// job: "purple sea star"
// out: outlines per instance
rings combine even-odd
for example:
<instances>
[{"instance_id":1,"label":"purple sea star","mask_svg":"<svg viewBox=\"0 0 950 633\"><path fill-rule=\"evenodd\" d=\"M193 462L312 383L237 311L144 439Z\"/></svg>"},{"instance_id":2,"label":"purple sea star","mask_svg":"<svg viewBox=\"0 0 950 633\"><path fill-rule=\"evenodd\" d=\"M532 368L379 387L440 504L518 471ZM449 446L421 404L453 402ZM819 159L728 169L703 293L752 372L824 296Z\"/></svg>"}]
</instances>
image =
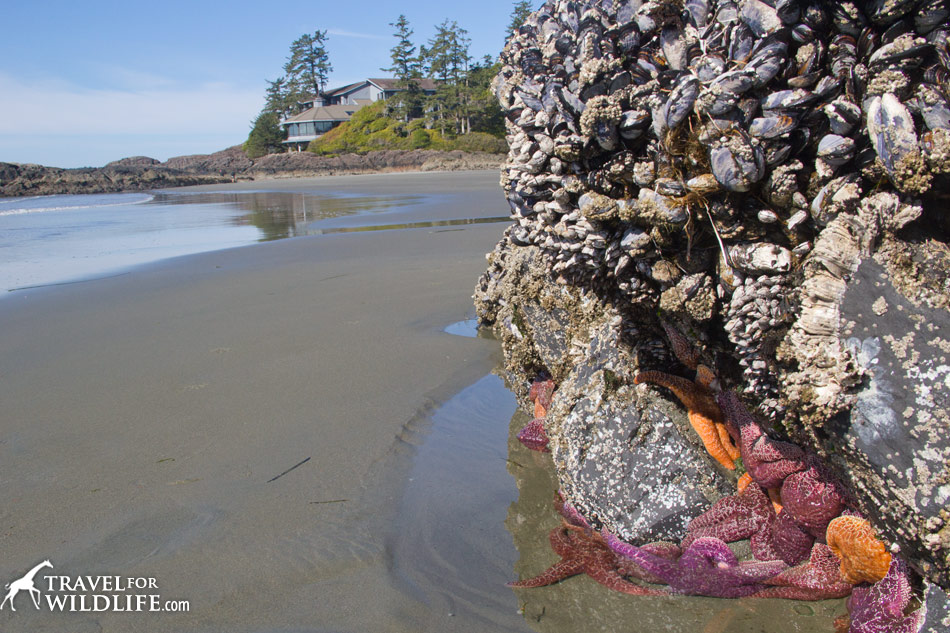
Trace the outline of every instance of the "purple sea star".
<instances>
[{"instance_id":1,"label":"purple sea star","mask_svg":"<svg viewBox=\"0 0 950 633\"><path fill-rule=\"evenodd\" d=\"M536 418L524 426L518 434L517 438L523 445L532 450L543 452L550 452L548 446L549 440L544 425L544 420L540 418Z\"/></svg>"},{"instance_id":2,"label":"purple sea star","mask_svg":"<svg viewBox=\"0 0 950 633\"><path fill-rule=\"evenodd\" d=\"M578 574L585 573L599 583L611 589L634 595L668 595L662 591L645 587L627 580L623 576L619 568L620 561L618 555L609 548L598 533L563 522L561 526L552 530L549 537L552 548L562 559L536 577L507 584L512 587L528 588L549 585Z\"/></svg>"},{"instance_id":3,"label":"purple sea star","mask_svg":"<svg viewBox=\"0 0 950 633\"><path fill-rule=\"evenodd\" d=\"M807 470L789 475L782 484L781 495L783 506L783 512L788 512L793 519L816 538L823 538L829 522L840 514L845 508L845 500L843 492L835 481L826 471L815 456L807 455Z\"/></svg>"},{"instance_id":4,"label":"purple sea star","mask_svg":"<svg viewBox=\"0 0 950 633\"><path fill-rule=\"evenodd\" d=\"M647 571L632 560L616 553L618 561L618 569L622 575L639 579L652 584L665 584L663 579ZM666 542L655 542L640 546L640 549L658 557L672 561L676 560L681 556L682 548L674 543Z\"/></svg>"},{"instance_id":5,"label":"purple sea star","mask_svg":"<svg viewBox=\"0 0 950 633\"><path fill-rule=\"evenodd\" d=\"M922 625L924 618L924 608L918 608L907 615L905 612L912 598L912 592L905 563L898 557L894 556L887 574L882 580L870 586L855 586L848 602L850 617L849 633L917 633Z\"/></svg>"},{"instance_id":6,"label":"purple sea star","mask_svg":"<svg viewBox=\"0 0 950 633\"><path fill-rule=\"evenodd\" d=\"M772 529L772 546L776 554L785 562L790 565L797 565L808 558L816 539L799 525L791 515L783 509L778 515Z\"/></svg>"},{"instance_id":7,"label":"purple sea star","mask_svg":"<svg viewBox=\"0 0 950 633\"><path fill-rule=\"evenodd\" d=\"M557 511L570 525L581 528L589 533L593 532L593 528L587 520L573 505L566 501L562 491L556 491L554 498L554 504ZM615 553L618 571L624 576L637 578L653 584L663 584L662 580L644 570L632 561ZM663 558L674 560L681 554L681 547L673 543L663 541L643 545L642 549Z\"/></svg>"},{"instance_id":8,"label":"purple sea star","mask_svg":"<svg viewBox=\"0 0 950 633\"><path fill-rule=\"evenodd\" d=\"M764 581L770 587L754 594L753 597L804 600L820 600L840 598L847 596L851 593L852 585L843 579L840 574L840 562L828 546L817 542L813 548L808 561L797 566L788 569L775 576Z\"/></svg>"},{"instance_id":9,"label":"purple sea star","mask_svg":"<svg viewBox=\"0 0 950 633\"><path fill-rule=\"evenodd\" d=\"M571 504L567 500L561 491L556 491L554 497L554 506L556 510L569 524L592 531L593 529L585 517Z\"/></svg>"},{"instance_id":10,"label":"purple sea star","mask_svg":"<svg viewBox=\"0 0 950 633\"><path fill-rule=\"evenodd\" d=\"M805 469L804 451L795 444L772 439L766 434L744 406L735 392L726 391L720 393L717 400L725 418L725 423L731 434L738 444L743 464L755 482L767 489L780 486L785 478L791 474Z\"/></svg>"},{"instance_id":11,"label":"purple sea star","mask_svg":"<svg viewBox=\"0 0 950 633\"><path fill-rule=\"evenodd\" d=\"M720 499L703 514L691 521L687 528L688 533L680 545L685 549L695 540L702 537L714 537L728 543L750 538L753 556L759 560L775 560L779 558L771 544L772 532L776 517L771 503L759 485L752 483L738 494Z\"/></svg>"},{"instance_id":12,"label":"purple sea star","mask_svg":"<svg viewBox=\"0 0 950 633\"><path fill-rule=\"evenodd\" d=\"M722 540L711 537L702 537L693 541L675 561L662 558L643 549L623 542L613 535L605 532L607 543L614 551L632 560L645 570L666 582L674 593L729 598L747 596L764 589L763 581L780 573L786 566L782 561L756 562L740 562L730 548Z\"/></svg>"}]
</instances>

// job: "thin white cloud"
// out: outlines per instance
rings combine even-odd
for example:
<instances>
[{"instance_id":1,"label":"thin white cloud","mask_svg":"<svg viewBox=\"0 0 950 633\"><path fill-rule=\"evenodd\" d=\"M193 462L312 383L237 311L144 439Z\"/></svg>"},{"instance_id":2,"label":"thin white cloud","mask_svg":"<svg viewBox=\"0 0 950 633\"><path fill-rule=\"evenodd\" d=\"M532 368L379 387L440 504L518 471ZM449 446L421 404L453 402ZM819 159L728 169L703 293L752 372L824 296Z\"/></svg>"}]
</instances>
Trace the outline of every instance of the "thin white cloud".
<instances>
[{"instance_id":1,"label":"thin white cloud","mask_svg":"<svg viewBox=\"0 0 950 633\"><path fill-rule=\"evenodd\" d=\"M102 79L101 81L122 90L133 91L137 90L158 88L167 89L176 85L176 80L147 71L129 68L115 64L104 64L100 63L92 65Z\"/></svg>"},{"instance_id":2,"label":"thin white cloud","mask_svg":"<svg viewBox=\"0 0 950 633\"><path fill-rule=\"evenodd\" d=\"M340 37L342 37L379 40L389 40L392 36L385 36L374 34L362 33L349 31L338 29L331 29L327 29L327 34Z\"/></svg>"},{"instance_id":3,"label":"thin white cloud","mask_svg":"<svg viewBox=\"0 0 950 633\"><path fill-rule=\"evenodd\" d=\"M262 106L262 92L220 83L210 83L188 87L159 85L137 90L87 89L62 81L36 81L20 79L0 72L0 134L12 135L47 134L75 135L90 134L203 134L232 133L239 137L247 133L249 124Z\"/></svg>"}]
</instances>

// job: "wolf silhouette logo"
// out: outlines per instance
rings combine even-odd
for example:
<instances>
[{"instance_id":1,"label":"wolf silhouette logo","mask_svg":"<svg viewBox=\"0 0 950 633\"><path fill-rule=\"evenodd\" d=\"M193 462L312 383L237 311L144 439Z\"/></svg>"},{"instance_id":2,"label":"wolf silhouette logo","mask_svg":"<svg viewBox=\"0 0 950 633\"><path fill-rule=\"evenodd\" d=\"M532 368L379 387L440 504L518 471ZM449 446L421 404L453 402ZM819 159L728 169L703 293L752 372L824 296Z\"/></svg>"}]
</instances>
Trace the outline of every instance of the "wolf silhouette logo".
<instances>
[{"instance_id":1,"label":"wolf silhouette logo","mask_svg":"<svg viewBox=\"0 0 950 633\"><path fill-rule=\"evenodd\" d=\"M36 608L40 609L40 592L34 585L34 577L42 568L46 567L53 568L51 562L47 559L33 568L19 579L6 584L7 593L0 605L1 611L9 600L11 610L15 612L14 602L14 598L20 591L24 590L28 591L33 601Z\"/></svg>"}]
</instances>

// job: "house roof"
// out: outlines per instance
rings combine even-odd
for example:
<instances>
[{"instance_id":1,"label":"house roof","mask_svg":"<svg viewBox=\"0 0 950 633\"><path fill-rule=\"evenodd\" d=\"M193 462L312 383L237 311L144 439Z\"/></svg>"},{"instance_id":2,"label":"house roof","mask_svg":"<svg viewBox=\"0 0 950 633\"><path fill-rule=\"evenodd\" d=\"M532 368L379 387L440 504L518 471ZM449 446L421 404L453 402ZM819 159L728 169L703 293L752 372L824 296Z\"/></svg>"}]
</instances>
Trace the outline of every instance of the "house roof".
<instances>
[{"instance_id":1,"label":"house roof","mask_svg":"<svg viewBox=\"0 0 950 633\"><path fill-rule=\"evenodd\" d=\"M386 90L399 90L404 89L399 84L399 80L394 78L369 78L368 81L374 84L381 89ZM414 80L418 86L424 90L436 90L438 86L435 81L429 78L419 78Z\"/></svg>"},{"instance_id":2,"label":"house roof","mask_svg":"<svg viewBox=\"0 0 950 633\"><path fill-rule=\"evenodd\" d=\"M333 96L346 93L360 87L366 83L366 81L361 81L345 85L345 86L326 91L322 94L325 96Z\"/></svg>"},{"instance_id":3,"label":"house roof","mask_svg":"<svg viewBox=\"0 0 950 633\"><path fill-rule=\"evenodd\" d=\"M362 107L362 105L331 105L314 107L287 119L281 123L284 125L299 122L322 121L348 121L354 113Z\"/></svg>"}]
</instances>

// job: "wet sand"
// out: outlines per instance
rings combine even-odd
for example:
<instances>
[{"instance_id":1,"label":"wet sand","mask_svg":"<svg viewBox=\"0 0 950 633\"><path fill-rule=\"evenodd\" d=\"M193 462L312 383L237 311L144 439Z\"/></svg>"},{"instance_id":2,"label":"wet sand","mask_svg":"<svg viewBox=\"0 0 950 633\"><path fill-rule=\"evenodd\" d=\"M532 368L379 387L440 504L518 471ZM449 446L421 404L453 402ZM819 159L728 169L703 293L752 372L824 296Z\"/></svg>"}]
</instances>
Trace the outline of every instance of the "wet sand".
<instances>
[{"instance_id":1,"label":"wet sand","mask_svg":"<svg viewBox=\"0 0 950 633\"><path fill-rule=\"evenodd\" d=\"M189 600L188 614L50 614L36 611L23 591L17 599L17 612L0 611L2 630L149 631L429 630L524 629L516 598L504 586L448 614L430 582L419 582L404 562L431 549L411 534L419 522L404 514L415 454L440 404L478 383L498 361L497 342L443 333L445 326L471 317L471 289L504 225L473 225L330 234L267 243L164 261L103 279L20 291L0 302L0 399L4 409L0 436L0 581L13 580L47 557L55 566L45 574L155 577L162 599ZM478 218L507 214L495 171L447 174L401 174L275 182L284 191L324 187L368 193L426 193L439 203L399 207L392 223ZM509 543L484 542L477 548L503 583L515 554ZM450 534L454 517L437 514L427 531ZM328 228L370 223L370 215L335 219ZM484 414L506 424L514 403ZM435 496L458 494L446 485Z\"/></svg>"}]
</instances>

